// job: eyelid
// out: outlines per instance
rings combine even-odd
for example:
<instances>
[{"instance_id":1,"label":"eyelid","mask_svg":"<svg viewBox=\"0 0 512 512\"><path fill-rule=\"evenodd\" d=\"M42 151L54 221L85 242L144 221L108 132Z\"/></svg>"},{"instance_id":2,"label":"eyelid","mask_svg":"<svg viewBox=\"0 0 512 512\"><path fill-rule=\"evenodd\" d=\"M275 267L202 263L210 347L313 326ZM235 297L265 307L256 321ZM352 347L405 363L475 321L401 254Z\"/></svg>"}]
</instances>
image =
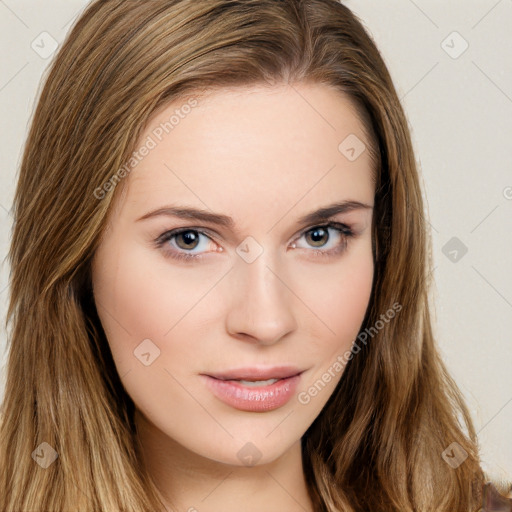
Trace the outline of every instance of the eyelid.
<instances>
[{"instance_id":1,"label":"eyelid","mask_svg":"<svg viewBox=\"0 0 512 512\"><path fill-rule=\"evenodd\" d=\"M301 236L315 228L330 227L338 229L341 231L346 230L344 231L354 233L353 228L348 224L343 222L339 222L332 219L324 222L312 225L301 230L297 236L297 238L301 237Z\"/></svg>"},{"instance_id":2,"label":"eyelid","mask_svg":"<svg viewBox=\"0 0 512 512\"><path fill-rule=\"evenodd\" d=\"M156 238L155 242L158 242L168 237L172 237L184 232L190 231L194 231L209 237L214 241L220 237L216 232L204 227L194 226L185 226L166 230L163 232Z\"/></svg>"}]
</instances>

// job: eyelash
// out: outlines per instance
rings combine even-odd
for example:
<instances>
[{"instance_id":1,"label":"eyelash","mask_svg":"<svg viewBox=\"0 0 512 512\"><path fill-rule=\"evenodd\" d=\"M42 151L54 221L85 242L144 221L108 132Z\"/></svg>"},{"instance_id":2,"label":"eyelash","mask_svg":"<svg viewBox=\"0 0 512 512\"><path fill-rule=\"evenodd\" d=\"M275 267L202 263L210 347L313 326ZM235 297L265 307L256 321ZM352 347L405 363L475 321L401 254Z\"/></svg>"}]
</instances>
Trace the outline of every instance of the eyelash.
<instances>
[{"instance_id":1,"label":"eyelash","mask_svg":"<svg viewBox=\"0 0 512 512\"><path fill-rule=\"evenodd\" d=\"M328 222L328 223L311 227L303 231L296 240L300 239L304 235L319 228L324 229L331 228L336 230L342 236L342 241L336 248L326 251L315 249L307 252L313 252L313 257L332 257L342 253L345 251L351 238L356 235L351 228L345 224L334 222ZM213 241L211 236L206 232L200 229L196 229L191 227L187 227L164 232L154 242L156 248L161 249L168 242L175 237L182 233L189 232L193 232L201 234ZM164 255L173 259L190 262L193 260L198 260L204 257L204 254L195 255L179 252L173 252L164 250Z\"/></svg>"}]
</instances>

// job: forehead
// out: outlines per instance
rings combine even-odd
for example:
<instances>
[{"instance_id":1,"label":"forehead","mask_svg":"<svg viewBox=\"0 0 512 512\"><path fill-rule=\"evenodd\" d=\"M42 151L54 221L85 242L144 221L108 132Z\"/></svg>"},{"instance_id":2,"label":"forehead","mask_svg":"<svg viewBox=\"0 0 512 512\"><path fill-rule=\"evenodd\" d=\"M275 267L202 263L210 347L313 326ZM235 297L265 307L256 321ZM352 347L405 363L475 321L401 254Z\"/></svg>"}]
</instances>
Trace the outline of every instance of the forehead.
<instances>
[{"instance_id":1,"label":"forehead","mask_svg":"<svg viewBox=\"0 0 512 512\"><path fill-rule=\"evenodd\" d=\"M252 208L278 212L269 206L278 204L289 208L296 204L313 205L343 198L369 201L373 200L372 164L369 153L363 126L351 101L339 92L327 86L315 84L299 84L268 87L258 86L216 90L197 98L195 104L184 99L171 102L153 114L135 148L151 147L133 169L127 178L125 198L129 207L142 214L142 210L175 202L186 204L244 215L254 215ZM347 144L355 147L359 155L354 159L346 154Z\"/></svg>"}]
</instances>

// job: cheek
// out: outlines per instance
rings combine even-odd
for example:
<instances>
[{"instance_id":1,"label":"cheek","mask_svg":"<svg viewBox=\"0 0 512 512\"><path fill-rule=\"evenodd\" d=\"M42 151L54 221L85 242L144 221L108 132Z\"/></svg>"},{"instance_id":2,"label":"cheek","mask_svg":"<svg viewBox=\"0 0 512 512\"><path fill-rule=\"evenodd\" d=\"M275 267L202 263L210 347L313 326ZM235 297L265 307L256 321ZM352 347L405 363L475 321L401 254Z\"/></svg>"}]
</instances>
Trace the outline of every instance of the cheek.
<instances>
[{"instance_id":1,"label":"cheek","mask_svg":"<svg viewBox=\"0 0 512 512\"><path fill-rule=\"evenodd\" d=\"M134 350L145 340L150 338L160 350L165 335L183 315L183 292L176 287L178 281L161 278L160 269L151 264L146 250L116 244L114 239L98 252L96 269L93 273L94 295L99 317L108 339L115 361L123 367L128 367L133 364Z\"/></svg>"},{"instance_id":2,"label":"cheek","mask_svg":"<svg viewBox=\"0 0 512 512\"><path fill-rule=\"evenodd\" d=\"M316 418L332 393L342 376L346 365L353 355L350 351L360 329L368 307L372 287L374 267L371 249L371 242L364 247L361 246L342 262L328 270L323 270L325 274L317 277L316 283L324 285L314 287L315 292L309 295L310 304L315 304L312 308L321 321L312 317L308 334L310 345L308 349L308 360L312 362L312 367L305 378L296 398L311 422ZM308 286L313 289L313 281L307 279Z\"/></svg>"},{"instance_id":3,"label":"cheek","mask_svg":"<svg viewBox=\"0 0 512 512\"><path fill-rule=\"evenodd\" d=\"M333 285L332 295L338 297L337 310L332 308L330 313L335 319L335 323L337 330L347 329L353 339L355 338L365 315L368 305L372 287L373 275L373 259L360 259L351 267L345 268L340 273L338 279L333 279L332 287Z\"/></svg>"},{"instance_id":4,"label":"cheek","mask_svg":"<svg viewBox=\"0 0 512 512\"><path fill-rule=\"evenodd\" d=\"M302 286L302 294L307 300L316 316L314 339L323 353L332 353L333 350L340 349L346 350L357 336L366 312L370 298L373 280L374 268L373 258L371 250L371 240L364 240L337 263L333 265L319 266L311 271L316 275L303 274L301 278Z\"/></svg>"},{"instance_id":5,"label":"cheek","mask_svg":"<svg viewBox=\"0 0 512 512\"><path fill-rule=\"evenodd\" d=\"M177 265L165 259L153 249L147 249L136 244L123 246L118 240L111 240L98 255L98 264L93 274L97 310L120 375L140 366L140 362L136 359L138 352L157 354L153 367L171 367L180 369L179 373L190 366L190 359L196 360L198 348L206 334L200 329L216 309L208 294L218 280L218 276L198 266L194 268Z\"/></svg>"}]
</instances>

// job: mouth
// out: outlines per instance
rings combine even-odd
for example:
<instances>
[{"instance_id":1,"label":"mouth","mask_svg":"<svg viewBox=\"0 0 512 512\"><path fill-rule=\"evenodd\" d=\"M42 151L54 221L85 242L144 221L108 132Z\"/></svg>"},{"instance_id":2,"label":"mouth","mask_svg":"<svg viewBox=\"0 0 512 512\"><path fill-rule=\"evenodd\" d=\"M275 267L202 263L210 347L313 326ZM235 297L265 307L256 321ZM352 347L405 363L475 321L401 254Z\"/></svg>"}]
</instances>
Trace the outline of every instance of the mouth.
<instances>
[{"instance_id":1,"label":"mouth","mask_svg":"<svg viewBox=\"0 0 512 512\"><path fill-rule=\"evenodd\" d=\"M289 402L299 383L302 372L297 367L287 366L280 367L258 368L241 368L227 371L201 375L209 390L222 402L236 409L251 412L265 412L277 409Z\"/></svg>"},{"instance_id":2,"label":"mouth","mask_svg":"<svg viewBox=\"0 0 512 512\"><path fill-rule=\"evenodd\" d=\"M296 367L289 365L285 366L261 367L250 367L240 368L207 374L211 377L221 380L232 380L250 382L287 379L303 372Z\"/></svg>"}]
</instances>

